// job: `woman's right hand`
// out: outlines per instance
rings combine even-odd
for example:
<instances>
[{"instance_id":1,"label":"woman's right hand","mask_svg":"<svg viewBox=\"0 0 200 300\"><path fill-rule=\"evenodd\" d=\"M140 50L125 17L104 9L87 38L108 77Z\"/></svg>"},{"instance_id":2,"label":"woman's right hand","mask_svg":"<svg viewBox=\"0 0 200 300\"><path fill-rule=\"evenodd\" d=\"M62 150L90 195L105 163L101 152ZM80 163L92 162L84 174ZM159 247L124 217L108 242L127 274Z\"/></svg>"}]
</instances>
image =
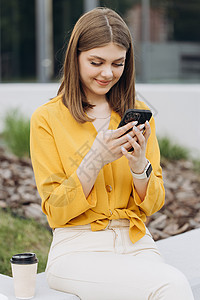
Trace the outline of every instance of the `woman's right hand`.
<instances>
[{"instance_id":1,"label":"woman's right hand","mask_svg":"<svg viewBox=\"0 0 200 300\"><path fill-rule=\"evenodd\" d=\"M107 130L98 132L98 133L94 142L91 148L91 151L95 151L102 163L102 167L107 164L123 156L121 149L121 145L122 146L127 150L131 148L131 144L127 141L127 137L125 133L130 129L131 129L138 123L136 122L131 122L121 127L114 130ZM135 136L134 132L130 130L129 134L133 137Z\"/></svg>"}]
</instances>

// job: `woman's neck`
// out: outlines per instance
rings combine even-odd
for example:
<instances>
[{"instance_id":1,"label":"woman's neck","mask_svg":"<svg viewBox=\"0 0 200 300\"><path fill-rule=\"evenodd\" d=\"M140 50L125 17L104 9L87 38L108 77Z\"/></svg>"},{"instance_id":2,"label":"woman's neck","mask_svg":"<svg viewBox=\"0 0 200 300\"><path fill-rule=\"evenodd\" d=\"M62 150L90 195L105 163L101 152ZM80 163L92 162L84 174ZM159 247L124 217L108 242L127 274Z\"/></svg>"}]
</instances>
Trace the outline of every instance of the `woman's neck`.
<instances>
[{"instance_id":1,"label":"woman's neck","mask_svg":"<svg viewBox=\"0 0 200 300\"><path fill-rule=\"evenodd\" d=\"M90 116L94 118L100 119L104 119L109 117L111 113L111 110L109 105L107 101L106 100L96 103L91 103L95 105L93 108L87 110L88 117L89 116Z\"/></svg>"}]
</instances>

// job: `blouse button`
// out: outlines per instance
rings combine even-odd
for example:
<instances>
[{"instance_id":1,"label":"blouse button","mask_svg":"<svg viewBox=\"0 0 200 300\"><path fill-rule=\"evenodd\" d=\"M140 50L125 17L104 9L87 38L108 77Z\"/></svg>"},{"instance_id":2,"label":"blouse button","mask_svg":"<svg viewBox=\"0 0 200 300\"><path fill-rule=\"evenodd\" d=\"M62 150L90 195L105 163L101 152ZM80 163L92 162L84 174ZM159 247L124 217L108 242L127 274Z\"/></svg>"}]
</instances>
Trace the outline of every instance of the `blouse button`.
<instances>
[{"instance_id":1,"label":"blouse button","mask_svg":"<svg viewBox=\"0 0 200 300\"><path fill-rule=\"evenodd\" d=\"M112 190L112 189L111 185L106 185L106 188L107 192L111 192Z\"/></svg>"}]
</instances>

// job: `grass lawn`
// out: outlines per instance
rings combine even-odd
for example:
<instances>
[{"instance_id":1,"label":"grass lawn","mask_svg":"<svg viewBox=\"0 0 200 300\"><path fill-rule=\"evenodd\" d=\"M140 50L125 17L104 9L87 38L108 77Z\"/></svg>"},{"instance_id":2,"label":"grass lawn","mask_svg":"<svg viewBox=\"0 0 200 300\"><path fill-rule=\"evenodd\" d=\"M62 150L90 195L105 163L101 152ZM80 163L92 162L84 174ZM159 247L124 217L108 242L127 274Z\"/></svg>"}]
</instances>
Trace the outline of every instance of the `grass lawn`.
<instances>
[{"instance_id":1,"label":"grass lawn","mask_svg":"<svg viewBox=\"0 0 200 300\"><path fill-rule=\"evenodd\" d=\"M43 226L32 220L27 220L14 216L9 212L0 209L0 273L2 274L11 276L11 272L10 259L14 254L26 252L35 252L39 260L38 269L38 273L43 272L45 269L47 258L48 253L52 238L52 234L48 229Z\"/></svg>"}]
</instances>

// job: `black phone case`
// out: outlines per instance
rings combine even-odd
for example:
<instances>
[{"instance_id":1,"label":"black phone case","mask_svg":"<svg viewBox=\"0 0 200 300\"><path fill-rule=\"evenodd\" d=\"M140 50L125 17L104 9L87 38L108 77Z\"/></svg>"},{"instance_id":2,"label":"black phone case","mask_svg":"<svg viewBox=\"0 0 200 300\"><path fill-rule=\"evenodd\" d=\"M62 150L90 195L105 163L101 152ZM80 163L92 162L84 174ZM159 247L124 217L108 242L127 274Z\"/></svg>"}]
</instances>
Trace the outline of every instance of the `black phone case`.
<instances>
[{"instance_id":1,"label":"black phone case","mask_svg":"<svg viewBox=\"0 0 200 300\"><path fill-rule=\"evenodd\" d=\"M149 121L151 119L152 113L150 110L132 109L128 109L125 113L123 117L118 126L118 128L123 126L132 121L138 121L137 125L135 126L141 125L139 124L144 124L147 120Z\"/></svg>"},{"instance_id":2,"label":"black phone case","mask_svg":"<svg viewBox=\"0 0 200 300\"><path fill-rule=\"evenodd\" d=\"M135 126L141 125L139 124L144 124L147 120L149 121L151 119L152 113L150 110L132 109L128 109L125 113L123 117L118 126L118 128L123 126L132 121L138 121L137 125ZM122 135L126 134L132 130L131 128L130 130L127 131ZM132 148L127 151L131 152L135 149Z\"/></svg>"}]
</instances>

